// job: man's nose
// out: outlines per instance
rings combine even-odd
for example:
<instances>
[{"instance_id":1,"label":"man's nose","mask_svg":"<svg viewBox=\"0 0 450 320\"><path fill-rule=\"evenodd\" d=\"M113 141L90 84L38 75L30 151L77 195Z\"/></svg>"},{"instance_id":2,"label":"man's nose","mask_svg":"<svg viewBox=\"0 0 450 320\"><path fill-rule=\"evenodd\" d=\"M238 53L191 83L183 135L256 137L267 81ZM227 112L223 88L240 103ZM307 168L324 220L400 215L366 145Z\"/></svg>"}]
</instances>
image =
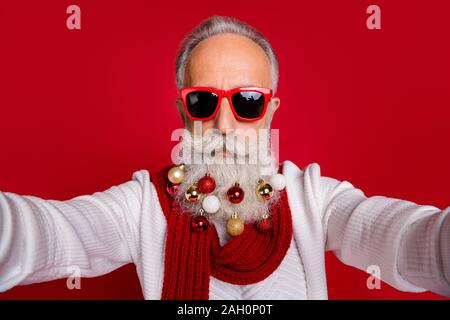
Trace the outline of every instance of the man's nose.
<instances>
[{"instance_id":1,"label":"man's nose","mask_svg":"<svg viewBox=\"0 0 450 320\"><path fill-rule=\"evenodd\" d=\"M231 109L231 107L227 98L223 97L220 103L219 109L217 114L214 120L214 128L220 130L221 133L225 134L227 129L235 129L236 120Z\"/></svg>"}]
</instances>

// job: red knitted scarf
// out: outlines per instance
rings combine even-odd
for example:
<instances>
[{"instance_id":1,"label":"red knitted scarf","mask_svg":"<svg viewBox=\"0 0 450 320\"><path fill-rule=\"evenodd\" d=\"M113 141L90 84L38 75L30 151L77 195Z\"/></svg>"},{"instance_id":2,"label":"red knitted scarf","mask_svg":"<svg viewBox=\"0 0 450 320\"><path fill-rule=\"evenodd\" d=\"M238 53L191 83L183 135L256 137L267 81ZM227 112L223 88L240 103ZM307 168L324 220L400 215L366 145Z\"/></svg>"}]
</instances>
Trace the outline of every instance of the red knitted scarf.
<instances>
[{"instance_id":1,"label":"red knitted scarf","mask_svg":"<svg viewBox=\"0 0 450 320\"><path fill-rule=\"evenodd\" d=\"M220 245L218 234L213 224L209 225L207 231L199 233L192 232L190 227L191 215L183 213L180 207L166 191L167 174L169 167L151 175L151 179L157 191L161 206L167 220L167 231L165 251L164 279L161 299L172 300L181 299L185 300L202 299L208 299L210 276L226 282L238 285L244 285L256 283L263 280L275 271L284 258L292 240L292 223L291 214L285 189L280 192L280 200L270 208L273 221L273 229L270 233L264 234L259 233L254 224L246 224L242 234L231 239L223 246Z\"/></svg>"}]
</instances>

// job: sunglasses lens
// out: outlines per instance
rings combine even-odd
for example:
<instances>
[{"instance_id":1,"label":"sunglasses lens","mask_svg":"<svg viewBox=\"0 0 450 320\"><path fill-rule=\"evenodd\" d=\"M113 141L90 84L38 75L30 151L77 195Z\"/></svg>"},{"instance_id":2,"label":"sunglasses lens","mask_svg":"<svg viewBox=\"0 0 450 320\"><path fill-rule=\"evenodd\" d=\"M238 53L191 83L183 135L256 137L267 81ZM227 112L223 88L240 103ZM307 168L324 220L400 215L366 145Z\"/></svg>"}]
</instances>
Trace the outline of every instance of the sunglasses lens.
<instances>
[{"instance_id":1,"label":"sunglasses lens","mask_svg":"<svg viewBox=\"0 0 450 320\"><path fill-rule=\"evenodd\" d=\"M214 93L206 91L197 91L189 93L186 97L186 105L189 113L192 117L199 118L207 118L211 116L214 112L216 108L218 101L218 96Z\"/></svg>"},{"instance_id":2,"label":"sunglasses lens","mask_svg":"<svg viewBox=\"0 0 450 320\"><path fill-rule=\"evenodd\" d=\"M243 92L239 92L232 95L232 103L236 112L240 117L248 119L253 119L257 118L261 116L264 110L265 99L263 94L259 92L253 91L245 91Z\"/></svg>"}]
</instances>

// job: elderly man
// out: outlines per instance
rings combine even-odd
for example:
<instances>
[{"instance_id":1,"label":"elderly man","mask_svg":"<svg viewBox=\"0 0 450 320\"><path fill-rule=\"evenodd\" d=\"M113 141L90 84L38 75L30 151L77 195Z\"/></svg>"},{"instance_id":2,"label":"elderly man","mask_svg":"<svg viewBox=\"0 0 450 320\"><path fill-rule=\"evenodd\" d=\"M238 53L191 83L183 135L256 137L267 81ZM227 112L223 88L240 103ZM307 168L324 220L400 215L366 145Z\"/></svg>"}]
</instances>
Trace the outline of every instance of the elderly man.
<instances>
[{"instance_id":1,"label":"elderly man","mask_svg":"<svg viewBox=\"0 0 450 320\"><path fill-rule=\"evenodd\" d=\"M78 266L85 277L100 276L130 262L135 263L145 299L327 299L324 256L325 250L332 250L344 263L366 270L370 266L378 267L383 280L402 291L419 292L429 290L450 297L450 207L445 210L381 196L369 197L349 183L321 176L319 166L313 163L302 170L288 160L280 164L268 146L270 122L281 102L275 95L278 79L278 63L272 47L264 36L248 25L234 19L216 16L208 19L195 28L183 41L177 60L176 74L180 97L175 101L186 128L173 165L151 174L144 170L134 173L131 181L91 195L80 196L66 201L47 200L5 192L0 194L0 291L7 290L13 286L51 280L68 276L68 266ZM239 130L257 132L258 143L243 144Z\"/></svg>"}]
</instances>

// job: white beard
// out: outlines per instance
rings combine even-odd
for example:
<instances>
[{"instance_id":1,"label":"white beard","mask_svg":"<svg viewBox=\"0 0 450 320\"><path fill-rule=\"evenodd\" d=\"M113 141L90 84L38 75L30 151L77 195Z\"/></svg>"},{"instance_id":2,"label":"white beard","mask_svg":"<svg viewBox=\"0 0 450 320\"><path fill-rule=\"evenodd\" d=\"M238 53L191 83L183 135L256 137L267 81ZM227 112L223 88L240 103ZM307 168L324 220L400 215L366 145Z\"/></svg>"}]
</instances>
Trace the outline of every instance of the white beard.
<instances>
[{"instance_id":1,"label":"white beard","mask_svg":"<svg viewBox=\"0 0 450 320\"><path fill-rule=\"evenodd\" d=\"M191 134L186 130L182 143L182 150L191 150L201 156L205 154L204 150L216 150L219 148L228 151L228 156L232 155L247 160L251 157L251 153L264 151L268 157L265 161L264 165L259 161L254 164L245 163L239 164L192 163L192 154L183 153L176 162L185 164L185 177L174 196L175 200L186 213L193 214L197 213L201 208L202 199L193 203L186 200L185 193L187 188L209 173L216 183L216 188L211 194L219 198L221 205L219 211L213 214L207 214L208 220L213 223L226 221L235 213L245 223L251 223L260 220L266 215L270 215L270 206L279 199L278 192L275 191L273 197L269 200L262 200L257 197L256 190L259 179L264 179L267 183L270 176L278 172L278 163L268 150L267 146L258 147L254 145L248 152L242 153L242 146L236 146L231 151L224 146L222 134L216 133L209 135L205 135L200 139L193 139ZM226 197L227 192L230 187L234 186L237 181L240 187L244 190L244 200L237 204L231 203ZM203 148L199 145L203 143Z\"/></svg>"}]
</instances>

